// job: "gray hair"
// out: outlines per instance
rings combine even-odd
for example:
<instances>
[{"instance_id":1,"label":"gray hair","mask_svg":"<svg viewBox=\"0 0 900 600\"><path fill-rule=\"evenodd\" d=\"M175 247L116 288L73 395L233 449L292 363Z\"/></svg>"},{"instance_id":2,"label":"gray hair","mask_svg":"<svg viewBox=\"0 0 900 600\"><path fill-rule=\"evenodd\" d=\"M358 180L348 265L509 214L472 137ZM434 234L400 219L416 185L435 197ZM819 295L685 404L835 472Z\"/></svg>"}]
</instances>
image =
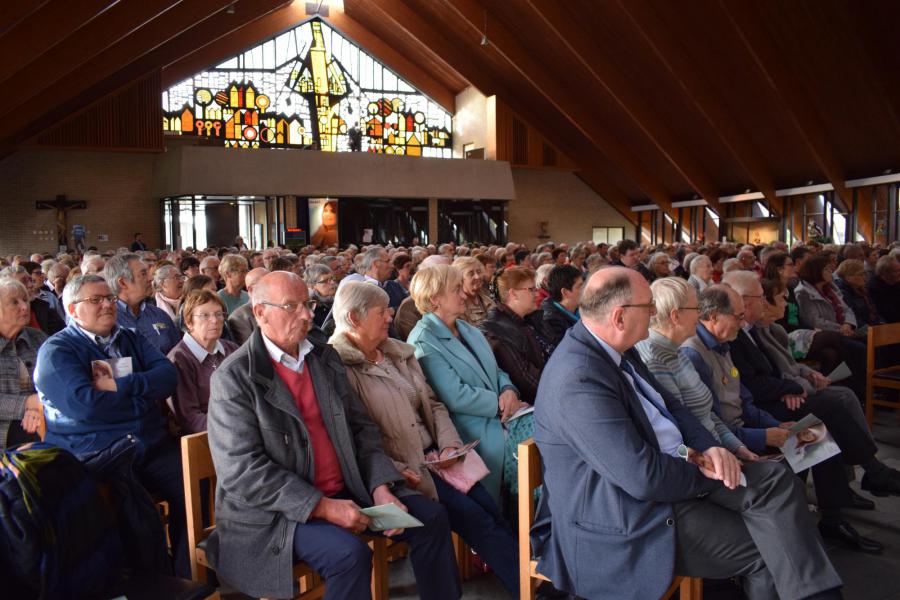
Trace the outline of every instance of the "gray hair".
<instances>
[{"instance_id":1,"label":"gray hair","mask_svg":"<svg viewBox=\"0 0 900 600\"><path fill-rule=\"evenodd\" d=\"M881 257L877 260L875 268L875 274L878 276L883 276L889 274L890 271L894 264L898 262L896 258L889 254Z\"/></svg>"},{"instance_id":2,"label":"gray hair","mask_svg":"<svg viewBox=\"0 0 900 600\"><path fill-rule=\"evenodd\" d=\"M380 247L373 247L365 251L362 256L360 267L360 273L364 274L368 272L376 261L381 259L382 253L387 251Z\"/></svg>"},{"instance_id":3,"label":"gray hair","mask_svg":"<svg viewBox=\"0 0 900 600\"><path fill-rule=\"evenodd\" d=\"M696 252L690 252L686 254L682 262L682 267L684 270L689 272L690 266L691 264L700 254Z\"/></svg>"},{"instance_id":4,"label":"gray hair","mask_svg":"<svg viewBox=\"0 0 900 600\"><path fill-rule=\"evenodd\" d=\"M46 274L53 266L57 264L58 261L52 258L43 260L40 264L42 271Z\"/></svg>"},{"instance_id":5,"label":"gray hair","mask_svg":"<svg viewBox=\"0 0 900 600\"><path fill-rule=\"evenodd\" d=\"M320 263L314 264L307 266L305 271L304 280L307 286L311 288L317 284L318 279L324 275L330 275L334 272L327 265Z\"/></svg>"},{"instance_id":6,"label":"gray hair","mask_svg":"<svg viewBox=\"0 0 900 600\"><path fill-rule=\"evenodd\" d=\"M733 314L733 308L727 286L723 285L713 285L704 289L700 294L698 298L698 310L700 320L707 321L716 313L725 314Z\"/></svg>"},{"instance_id":7,"label":"gray hair","mask_svg":"<svg viewBox=\"0 0 900 600\"><path fill-rule=\"evenodd\" d=\"M24 285L16 279L0 276L0 299L6 300L5 299L15 293L20 294L28 302L28 292Z\"/></svg>"},{"instance_id":8,"label":"gray hair","mask_svg":"<svg viewBox=\"0 0 900 600\"><path fill-rule=\"evenodd\" d=\"M141 257L134 253L126 253L122 254L118 254L110 258L106 263L103 270L103 276L109 286L112 293L118 296L120 291L119 278L123 279L128 282L134 283L134 276L130 264L133 261L141 262Z\"/></svg>"},{"instance_id":9,"label":"gray hair","mask_svg":"<svg viewBox=\"0 0 900 600\"><path fill-rule=\"evenodd\" d=\"M734 289L739 295L748 294L755 283L759 283L759 279L755 273L748 271L741 270L739 271L726 272L722 279L722 283Z\"/></svg>"},{"instance_id":10,"label":"gray hair","mask_svg":"<svg viewBox=\"0 0 900 600\"><path fill-rule=\"evenodd\" d=\"M358 320L365 319L369 310L381 306L388 306L389 298L386 292L378 286L371 283L359 281L345 282L338 290L335 296L332 312L335 323L335 334L354 330L354 325L351 320L351 315Z\"/></svg>"},{"instance_id":11,"label":"gray hair","mask_svg":"<svg viewBox=\"0 0 900 600\"><path fill-rule=\"evenodd\" d=\"M538 267L535 272L535 287L542 287L546 280L549 275L550 271L555 267L555 264L545 264Z\"/></svg>"},{"instance_id":12,"label":"gray hair","mask_svg":"<svg viewBox=\"0 0 900 600\"><path fill-rule=\"evenodd\" d=\"M668 263L670 259L666 252L654 252L647 261L647 265L650 266L654 265L659 258L665 258L666 262Z\"/></svg>"},{"instance_id":13,"label":"gray hair","mask_svg":"<svg viewBox=\"0 0 900 600\"><path fill-rule=\"evenodd\" d=\"M629 301L632 294L631 282L627 274L621 274L613 277L604 285L594 290L586 288L580 302L580 313L582 317L594 320L599 320L606 316L613 308Z\"/></svg>"},{"instance_id":14,"label":"gray hair","mask_svg":"<svg viewBox=\"0 0 900 600\"><path fill-rule=\"evenodd\" d=\"M179 274L181 273L179 269L173 265L164 265L156 270L153 277L153 287L158 291L160 290L164 280L169 278L174 274Z\"/></svg>"},{"instance_id":15,"label":"gray hair","mask_svg":"<svg viewBox=\"0 0 900 600\"><path fill-rule=\"evenodd\" d=\"M24 267L16 265L3 268L0 272L0 278L5 278L14 279L16 275L22 274L23 273L27 274L27 271Z\"/></svg>"},{"instance_id":16,"label":"gray hair","mask_svg":"<svg viewBox=\"0 0 900 600\"><path fill-rule=\"evenodd\" d=\"M450 258L442 255L429 255L421 262L418 268L423 269L439 265L443 265L450 266L451 262Z\"/></svg>"},{"instance_id":17,"label":"gray hair","mask_svg":"<svg viewBox=\"0 0 900 600\"><path fill-rule=\"evenodd\" d=\"M711 259L706 255L701 254L693 258L694 259L690 262L690 266L689 270L691 275L695 275L701 264L708 264L711 268L712 264Z\"/></svg>"},{"instance_id":18,"label":"gray hair","mask_svg":"<svg viewBox=\"0 0 900 600\"><path fill-rule=\"evenodd\" d=\"M108 281L102 276L94 274L75 276L65 287L63 291L63 304L66 308L77 299L79 293L84 285L96 283L103 283L109 285Z\"/></svg>"},{"instance_id":19,"label":"gray hair","mask_svg":"<svg viewBox=\"0 0 900 600\"><path fill-rule=\"evenodd\" d=\"M723 262L722 271L727 274L736 270L742 270L742 266L738 258L728 258Z\"/></svg>"},{"instance_id":20,"label":"gray hair","mask_svg":"<svg viewBox=\"0 0 900 600\"><path fill-rule=\"evenodd\" d=\"M671 326L670 316L672 311L683 307L690 293L692 286L680 277L668 277L655 280L650 286L652 291L657 314L651 316L650 326L659 329L664 329Z\"/></svg>"},{"instance_id":21,"label":"gray hair","mask_svg":"<svg viewBox=\"0 0 900 600\"><path fill-rule=\"evenodd\" d=\"M86 270L88 266L95 262L100 262L101 264L105 264L105 260L102 255L96 254L86 254L83 258L80 265L81 270L84 271Z\"/></svg>"}]
</instances>

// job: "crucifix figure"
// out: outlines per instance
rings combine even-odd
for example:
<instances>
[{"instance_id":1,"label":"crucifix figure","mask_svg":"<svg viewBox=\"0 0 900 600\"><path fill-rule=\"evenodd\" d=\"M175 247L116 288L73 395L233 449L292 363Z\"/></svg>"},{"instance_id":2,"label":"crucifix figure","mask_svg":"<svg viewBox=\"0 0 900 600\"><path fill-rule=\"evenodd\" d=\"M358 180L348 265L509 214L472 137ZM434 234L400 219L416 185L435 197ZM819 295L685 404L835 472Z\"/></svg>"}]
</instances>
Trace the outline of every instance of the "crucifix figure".
<instances>
[{"instance_id":1,"label":"crucifix figure","mask_svg":"<svg viewBox=\"0 0 900 600\"><path fill-rule=\"evenodd\" d=\"M67 211L74 209L86 209L86 201L81 201L67 200L65 195L58 195L54 201L36 201L36 209L43 210L56 210L56 226L57 230L58 246L68 248L67 235Z\"/></svg>"}]
</instances>

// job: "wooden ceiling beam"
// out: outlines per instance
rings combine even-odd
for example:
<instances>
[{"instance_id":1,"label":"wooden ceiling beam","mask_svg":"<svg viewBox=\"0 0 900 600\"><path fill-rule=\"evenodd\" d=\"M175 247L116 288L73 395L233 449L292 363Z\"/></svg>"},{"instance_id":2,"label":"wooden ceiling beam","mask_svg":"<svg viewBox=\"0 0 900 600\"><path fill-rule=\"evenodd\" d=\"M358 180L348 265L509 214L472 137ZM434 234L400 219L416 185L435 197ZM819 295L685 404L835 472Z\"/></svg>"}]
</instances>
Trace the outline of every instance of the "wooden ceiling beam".
<instances>
[{"instance_id":1,"label":"wooden ceiling beam","mask_svg":"<svg viewBox=\"0 0 900 600\"><path fill-rule=\"evenodd\" d=\"M617 0L621 10L626 14L640 34L643 41L679 85L686 96L739 163L755 188L763 194L770 208L780 215L784 214L784 200L775 195L776 185L760 153L741 126L740 121L728 108L724 98L715 92L715 88L690 59L684 47L659 16L651 4L645 0Z\"/></svg>"},{"instance_id":2,"label":"wooden ceiling beam","mask_svg":"<svg viewBox=\"0 0 900 600\"><path fill-rule=\"evenodd\" d=\"M6 35L12 29L20 22L34 12L42 7L49 0L8 0L0 3L0 36Z\"/></svg>"},{"instance_id":3,"label":"wooden ceiling beam","mask_svg":"<svg viewBox=\"0 0 900 600\"><path fill-rule=\"evenodd\" d=\"M496 52L541 96L545 99L604 154L621 168L625 174L671 217L676 218L669 192L629 150L594 119L584 98L572 94L559 79L536 62L504 26L496 21L489 24L489 42L486 50ZM464 21L468 29L465 35L476 46L482 36L483 22L483 13L480 5L470 0L435 0L440 2Z\"/></svg>"},{"instance_id":4,"label":"wooden ceiling beam","mask_svg":"<svg viewBox=\"0 0 900 600\"><path fill-rule=\"evenodd\" d=\"M66 88L60 88L57 84L62 78L78 69L108 49L120 43L143 26L178 4L180 0L122 0L114 6L85 25L64 41L54 46L35 60L30 61L24 69L17 72L4 82L4 88L17 90L19 102L25 104L33 99L67 92Z\"/></svg>"},{"instance_id":5,"label":"wooden ceiling beam","mask_svg":"<svg viewBox=\"0 0 900 600\"><path fill-rule=\"evenodd\" d=\"M51 48L67 39L71 34L102 13L115 3L115 0L84 0L76 6L69 0L51 0L35 11L0 38L0 56L5 57L0 64L0 82L4 81L29 63L37 59Z\"/></svg>"},{"instance_id":6,"label":"wooden ceiling beam","mask_svg":"<svg viewBox=\"0 0 900 600\"><path fill-rule=\"evenodd\" d=\"M835 203L844 212L848 212L851 201L850 193L844 185L845 177L838 158L830 148L826 135L827 128L818 115L817 111L786 63L787 57L779 52L774 38L767 30L757 5L753 3L717 1L731 26L736 40L740 40L751 61L762 74L779 100L822 173L833 187Z\"/></svg>"},{"instance_id":7,"label":"wooden ceiling beam","mask_svg":"<svg viewBox=\"0 0 900 600\"><path fill-rule=\"evenodd\" d=\"M218 12L223 12L234 25L242 24L249 16L257 16L257 12L247 9L263 7L271 8L290 0L241 0L236 6L235 14L224 13L224 9L233 4L233 0L193 0L180 4L166 13L166 18L151 21L124 39L105 50L94 59L68 74L55 85L66 94L44 94L25 103L15 110L19 118L14 122L8 121L0 124L0 139L8 140L16 136L16 132L39 120L47 113L98 84L139 59L143 56L157 51L166 44ZM148 73L153 67L149 65L142 69L133 69L136 77ZM188 42L182 42L182 48L188 46Z\"/></svg>"},{"instance_id":8,"label":"wooden ceiling beam","mask_svg":"<svg viewBox=\"0 0 900 600\"><path fill-rule=\"evenodd\" d=\"M720 191L698 159L686 148L685 144L664 121L608 56L598 48L596 43L566 12L559 3L524 0L531 10L557 38L562 47L568 50L567 55L575 59L596 83L600 85L616 103L618 107L668 161L692 188L704 198L709 206L719 214L721 210L718 201ZM665 210L671 217L676 218L672 210Z\"/></svg>"}]
</instances>

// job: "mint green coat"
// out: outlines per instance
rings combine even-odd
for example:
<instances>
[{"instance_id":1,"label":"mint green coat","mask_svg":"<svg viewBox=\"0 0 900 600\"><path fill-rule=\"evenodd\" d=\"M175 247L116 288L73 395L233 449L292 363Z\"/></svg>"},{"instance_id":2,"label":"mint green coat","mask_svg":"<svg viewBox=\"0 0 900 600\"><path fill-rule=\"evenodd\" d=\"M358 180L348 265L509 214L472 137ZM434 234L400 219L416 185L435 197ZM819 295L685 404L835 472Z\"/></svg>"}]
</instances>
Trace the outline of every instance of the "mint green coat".
<instances>
[{"instance_id":1,"label":"mint green coat","mask_svg":"<svg viewBox=\"0 0 900 600\"><path fill-rule=\"evenodd\" d=\"M448 409L452 420L463 442L467 443L475 439L481 439L477 451L491 472L482 482L494 499L499 502L503 465L505 441L503 429L498 414L498 398L503 388L514 388L508 375L498 366L489 344L480 331L463 320L456 320L457 328L466 345L454 336L446 325L434 313L426 313L410 333L407 342L415 347L415 354L429 383L439 399Z\"/></svg>"}]
</instances>

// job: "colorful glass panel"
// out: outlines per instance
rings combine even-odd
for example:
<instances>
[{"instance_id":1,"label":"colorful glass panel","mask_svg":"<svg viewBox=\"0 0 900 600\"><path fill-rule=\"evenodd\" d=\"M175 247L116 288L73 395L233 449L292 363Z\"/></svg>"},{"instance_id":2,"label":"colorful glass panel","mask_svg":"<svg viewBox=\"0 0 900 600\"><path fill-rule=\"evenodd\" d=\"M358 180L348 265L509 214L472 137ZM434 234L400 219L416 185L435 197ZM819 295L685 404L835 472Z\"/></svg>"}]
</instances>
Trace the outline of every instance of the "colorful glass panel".
<instances>
[{"instance_id":1,"label":"colorful glass panel","mask_svg":"<svg viewBox=\"0 0 900 600\"><path fill-rule=\"evenodd\" d=\"M217 139L228 147L316 148L325 151L358 151L415 156L452 158L451 115L320 19L313 19L172 87L163 93L163 128L166 133Z\"/></svg>"}]
</instances>

